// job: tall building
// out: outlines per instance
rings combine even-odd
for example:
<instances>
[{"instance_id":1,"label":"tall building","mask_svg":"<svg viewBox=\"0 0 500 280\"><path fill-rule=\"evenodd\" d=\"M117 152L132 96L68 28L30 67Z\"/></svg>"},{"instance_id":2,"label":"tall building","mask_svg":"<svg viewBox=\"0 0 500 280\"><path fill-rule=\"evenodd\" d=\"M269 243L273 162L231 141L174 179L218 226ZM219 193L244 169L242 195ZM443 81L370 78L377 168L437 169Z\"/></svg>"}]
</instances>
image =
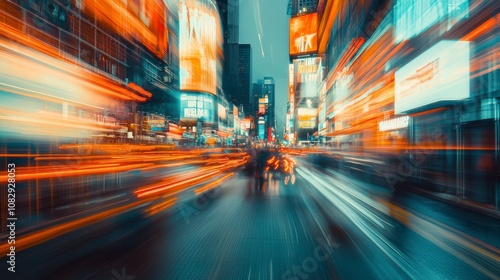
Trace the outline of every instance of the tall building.
<instances>
[{"instance_id":1,"label":"tall building","mask_svg":"<svg viewBox=\"0 0 500 280\"><path fill-rule=\"evenodd\" d=\"M252 50L250 44L239 44L238 61L238 91L234 98L230 99L233 103L239 105L243 105L245 114L250 112L250 96L252 77Z\"/></svg>"},{"instance_id":2,"label":"tall building","mask_svg":"<svg viewBox=\"0 0 500 280\"><path fill-rule=\"evenodd\" d=\"M196 127L196 133L200 134L203 128L217 127L217 114L218 100L223 94L221 89L222 77L222 69L223 31L221 27L221 20L217 5L211 0L202 1L194 0L184 0L179 7L179 27L180 85L180 125L187 127ZM197 14L196 18L193 14Z\"/></svg>"},{"instance_id":3,"label":"tall building","mask_svg":"<svg viewBox=\"0 0 500 280\"><path fill-rule=\"evenodd\" d=\"M3 83L16 85L15 75L29 69L30 75L21 78L27 83L22 90L3 94L13 96L8 108L13 112L27 112L26 117L43 121L44 117L28 106L20 106L16 100L26 100L24 91L29 92L30 100L34 106L42 106L52 113L61 113L63 117L57 126L53 126L50 130L34 129L40 133L37 138L49 135L73 138L86 137L95 133L102 134L106 131L111 133L116 130L119 123L139 121L130 117L137 111L136 105L164 92L166 88L165 79L167 75L164 70L168 62L165 58L168 47L168 30L166 20L167 9L164 2L160 0L150 1L146 13L146 19L152 23L148 26L124 23L140 23L143 17L129 11L139 9L137 2L129 1L130 9L120 9L119 0L87 1L60 1L54 0L22 1L0 1L0 47L0 65L6 59L14 59L6 73L12 80L3 79ZM32 137L18 131L19 126L27 130L31 129L32 124L14 123L12 127L4 128L3 132L10 132L17 137ZM46 75L52 79L41 82L31 80L40 75ZM26 52L33 56L28 63L22 63ZM89 122L94 123L81 130L80 125ZM136 136L138 131L129 123L129 128ZM0 71L0 77L6 74ZM111 13L115 17L107 17Z\"/></svg>"},{"instance_id":4,"label":"tall building","mask_svg":"<svg viewBox=\"0 0 500 280\"><path fill-rule=\"evenodd\" d=\"M448 197L452 201L472 202L475 206L498 210L499 202L498 189L500 180L491 177L492 170L499 170L498 151L500 136L498 132L500 90L498 60L489 55L498 44L499 28L489 28L497 19L500 2L493 0L477 6L480 1L381 1L336 1L337 5L325 5L318 29L318 55L324 57L325 76L319 84L320 108L318 133L331 148L345 152L362 151L364 156L372 154L398 160L384 162L379 170L398 170L406 159L425 159L411 162L417 172L398 172L399 177L417 187ZM487 161L486 168L478 167L478 163ZM448 9L443 9L443 3L449 3ZM395 187L396 181L392 181L389 187Z\"/></svg>"},{"instance_id":5,"label":"tall building","mask_svg":"<svg viewBox=\"0 0 500 280\"><path fill-rule=\"evenodd\" d=\"M239 38L239 0L216 0L221 20L223 32L223 49L224 57L222 79L222 89L227 98L233 103L239 105L237 97L238 93L238 85L239 77L238 79L239 45L238 46Z\"/></svg>"},{"instance_id":6,"label":"tall building","mask_svg":"<svg viewBox=\"0 0 500 280\"><path fill-rule=\"evenodd\" d=\"M239 80L239 44L235 43L224 44L224 59L223 78L222 87L224 92L228 99L234 104L240 105L238 98L239 92L238 86Z\"/></svg>"},{"instance_id":7,"label":"tall building","mask_svg":"<svg viewBox=\"0 0 500 280\"><path fill-rule=\"evenodd\" d=\"M166 89L155 95L153 90L153 97L141 107L141 109L148 112L161 114L165 116L169 121L178 122L180 118L179 93L179 17L178 0L166 0L165 3L167 7L167 22L169 45L164 59L168 64L161 70L165 72L163 82L165 83Z\"/></svg>"},{"instance_id":8,"label":"tall building","mask_svg":"<svg viewBox=\"0 0 500 280\"><path fill-rule=\"evenodd\" d=\"M239 42L239 0L216 0L219 11L223 28L223 35L224 43L230 44Z\"/></svg>"},{"instance_id":9,"label":"tall building","mask_svg":"<svg viewBox=\"0 0 500 280\"><path fill-rule=\"evenodd\" d=\"M229 101L238 106L243 105L246 113L251 111L249 100L251 85L251 64L252 60L251 51L251 44L242 44L230 43L225 45L225 56L223 76L223 90Z\"/></svg>"},{"instance_id":10,"label":"tall building","mask_svg":"<svg viewBox=\"0 0 500 280\"><path fill-rule=\"evenodd\" d=\"M275 82L273 77L264 77L263 79L259 79L258 82L253 84L253 91L251 97L251 106L253 109L254 115L254 122L256 125L257 132L255 136L258 136L262 140L269 142L274 140L274 136L276 124L275 119Z\"/></svg>"},{"instance_id":11,"label":"tall building","mask_svg":"<svg viewBox=\"0 0 500 280\"><path fill-rule=\"evenodd\" d=\"M247 114L251 116L251 117L255 117L257 115L258 109L259 99L262 95L263 89L263 80L259 80L257 83L253 83L252 89L252 93L250 94L249 103L249 108L250 108Z\"/></svg>"},{"instance_id":12,"label":"tall building","mask_svg":"<svg viewBox=\"0 0 500 280\"><path fill-rule=\"evenodd\" d=\"M270 77L264 77L264 81L263 90L264 98L267 98L267 108L266 112L267 118L267 123L268 131L275 128L276 123L275 122L275 83L274 78Z\"/></svg>"}]
</instances>

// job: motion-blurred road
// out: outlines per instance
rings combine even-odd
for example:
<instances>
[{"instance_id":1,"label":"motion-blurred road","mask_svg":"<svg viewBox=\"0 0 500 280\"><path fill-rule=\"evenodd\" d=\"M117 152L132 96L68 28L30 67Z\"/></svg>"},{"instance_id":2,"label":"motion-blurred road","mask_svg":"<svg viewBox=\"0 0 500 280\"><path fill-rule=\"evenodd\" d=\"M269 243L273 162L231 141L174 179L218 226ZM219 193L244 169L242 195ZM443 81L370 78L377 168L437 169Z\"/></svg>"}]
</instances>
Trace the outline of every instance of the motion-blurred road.
<instances>
[{"instance_id":1,"label":"motion-blurred road","mask_svg":"<svg viewBox=\"0 0 500 280\"><path fill-rule=\"evenodd\" d=\"M296 156L296 183L286 185L280 176L269 177L261 188L239 165L224 170L213 183L203 184L196 183L154 200L130 198L85 215L80 215L59 225L70 223L69 228L47 226L43 229L25 234L27 241L41 237L37 233L48 235L16 254L16 274L3 270L1 279L411 279L498 279L499 255L499 223L497 219L408 192L392 192L386 188L361 182L352 174L311 164L307 158ZM206 161L214 162L217 157L205 156ZM152 188L136 187L144 193ZM4 267L7 257L1 258ZM155 191L159 184L152 184Z\"/></svg>"}]
</instances>

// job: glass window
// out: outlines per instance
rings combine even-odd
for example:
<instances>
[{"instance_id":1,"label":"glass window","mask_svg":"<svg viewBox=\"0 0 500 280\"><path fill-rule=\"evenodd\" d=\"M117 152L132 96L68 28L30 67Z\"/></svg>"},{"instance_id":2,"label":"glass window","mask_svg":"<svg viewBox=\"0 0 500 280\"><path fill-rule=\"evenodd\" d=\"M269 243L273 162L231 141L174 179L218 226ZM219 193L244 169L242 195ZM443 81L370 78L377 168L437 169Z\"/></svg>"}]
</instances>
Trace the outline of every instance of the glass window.
<instances>
[{"instance_id":1,"label":"glass window","mask_svg":"<svg viewBox=\"0 0 500 280\"><path fill-rule=\"evenodd\" d=\"M462 19L468 16L468 0L423 0L419 1L399 0L394 7L395 18L394 22L396 26L395 29L395 39L397 42L414 37L423 32L438 22L447 20L448 23L445 31L449 30L452 26Z\"/></svg>"}]
</instances>

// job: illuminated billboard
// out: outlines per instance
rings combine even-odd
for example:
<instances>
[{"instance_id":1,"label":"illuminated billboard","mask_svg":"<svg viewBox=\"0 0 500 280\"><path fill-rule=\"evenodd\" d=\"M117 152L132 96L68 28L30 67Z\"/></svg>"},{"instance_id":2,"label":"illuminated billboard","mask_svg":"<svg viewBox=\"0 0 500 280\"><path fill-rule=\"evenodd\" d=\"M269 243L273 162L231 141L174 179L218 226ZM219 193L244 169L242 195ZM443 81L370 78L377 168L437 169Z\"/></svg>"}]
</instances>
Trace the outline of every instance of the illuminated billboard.
<instances>
[{"instance_id":1,"label":"illuminated billboard","mask_svg":"<svg viewBox=\"0 0 500 280\"><path fill-rule=\"evenodd\" d=\"M305 15L291 18L290 20L289 39L289 45L290 55L293 56L303 54L313 53L317 51L318 47L317 41L318 19L318 15L319 14L315 13Z\"/></svg>"},{"instance_id":2,"label":"illuminated billboard","mask_svg":"<svg viewBox=\"0 0 500 280\"><path fill-rule=\"evenodd\" d=\"M227 117L227 111L223 104L218 103L218 118L221 120L225 121Z\"/></svg>"},{"instance_id":3,"label":"illuminated billboard","mask_svg":"<svg viewBox=\"0 0 500 280\"><path fill-rule=\"evenodd\" d=\"M241 129L244 130L248 131L251 127L251 120L248 118L246 118L241 121Z\"/></svg>"},{"instance_id":4,"label":"illuminated billboard","mask_svg":"<svg viewBox=\"0 0 500 280\"><path fill-rule=\"evenodd\" d=\"M289 107L289 112L294 112L295 98L294 79L294 63L290 63L292 64L289 64L289 86L288 101L290 106Z\"/></svg>"},{"instance_id":5,"label":"illuminated billboard","mask_svg":"<svg viewBox=\"0 0 500 280\"><path fill-rule=\"evenodd\" d=\"M297 111L298 119L298 127L302 129L315 128L316 124L317 113L317 109L315 108L298 108L298 113Z\"/></svg>"},{"instance_id":6,"label":"illuminated billboard","mask_svg":"<svg viewBox=\"0 0 500 280\"><path fill-rule=\"evenodd\" d=\"M183 93L180 97L180 105L181 119L193 119L204 118L205 122L213 123L214 115L214 99L212 96L195 93L189 94Z\"/></svg>"},{"instance_id":7,"label":"illuminated billboard","mask_svg":"<svg viewBox=\"0 0 500 280\"><path fill-rule=\"evenodd\" d=\"M446 40L438 43L422 54L395 72L395 114L404 113L425 106L430 109L434 103L436 107L440 105L436 102L461 100L469 97L470 93L470 51L469 42L461 41L450 41Z\"/></svg>"},{"instance_id":8,"label":"illuminated billboard","mask_svg":"<svg viewBox=\"0 0 500 280\"><path fill-rule=\"evenodd\" d=\"M180 52L180 90L207 92L207 93L216 94L218 64L220 63L218 55L222 49L222 39L220 19L218 13L212 1L186 0L180 2L179 16L180 34L179 46Z\"/></svg>"},{"instance_id":9,"label":"illuminated billboard","mask_svg":"<svg viewBox=\"0 0 500 280\"><path fill-rule=\"evenodd\" d=\"M321 62L321 58L317 57L312 57L314 58L296 59L293 60L294 64L294 84L300 84L300 90L297 91L297 94L302 98L304 97L309 98L318 96L318 75Z\"/></svg>"},{"instance_id":10,"label":"illuminated billboard","mask_svg":"<svg viewBox=\"0 0 500 280\"><path fill-rule=\"evenodd\" d=\"M264 140L265 138L265 125L263 124L258 124L258 133L259 139Z\"/></svg>"},{"instance_id":11,"label":"illuminated billboard","mask_svg":"<svg viewBox=\"0 0 500 280\"><path fill-rule=\"evenodd\" d=\"M398 130L396 129L407 128L410 120L409 116L401 116L403 117L399 117L386 120L379 122L379 131Z\"/></svg>"},{"instance_id":12,"label":"illuminated billboard","mask_svg":"<svg viewBox=\"0 0 500 280\"><path fill-rule=\"evenodd\" d=\"M135 39L139 41L158 57L163 58L167 49L167 10L163 0L101 0L97 1L91 0L76 1L77 6L82 12L95 15L96 19L113 30L118 34L130 39Z\"/></svg>"}]
</instances>

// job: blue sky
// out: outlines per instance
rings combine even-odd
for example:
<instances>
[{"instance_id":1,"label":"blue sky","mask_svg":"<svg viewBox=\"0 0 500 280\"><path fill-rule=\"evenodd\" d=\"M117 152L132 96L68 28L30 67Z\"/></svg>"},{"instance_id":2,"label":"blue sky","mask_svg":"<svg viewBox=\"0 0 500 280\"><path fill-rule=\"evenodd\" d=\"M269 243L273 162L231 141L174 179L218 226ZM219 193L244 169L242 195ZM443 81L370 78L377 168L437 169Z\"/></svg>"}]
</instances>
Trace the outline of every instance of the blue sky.
<instances>
[{"instance_id":1,"label":"blue sky","mask_svg":"<svg viewBox=\"0 0 500 280\"><path fill-rule=\"evenodd\" d=\"M285 119L287 99L288 69L289 60L288 55L288 27L289 17L287 13L288 0L240 0L239 42L242 44L251 44L253 61L252 77L253 83L266 76L274 77L276 94L275 99L276 118L280 137L282 137Z\"/></svg>"}]
</instances>

